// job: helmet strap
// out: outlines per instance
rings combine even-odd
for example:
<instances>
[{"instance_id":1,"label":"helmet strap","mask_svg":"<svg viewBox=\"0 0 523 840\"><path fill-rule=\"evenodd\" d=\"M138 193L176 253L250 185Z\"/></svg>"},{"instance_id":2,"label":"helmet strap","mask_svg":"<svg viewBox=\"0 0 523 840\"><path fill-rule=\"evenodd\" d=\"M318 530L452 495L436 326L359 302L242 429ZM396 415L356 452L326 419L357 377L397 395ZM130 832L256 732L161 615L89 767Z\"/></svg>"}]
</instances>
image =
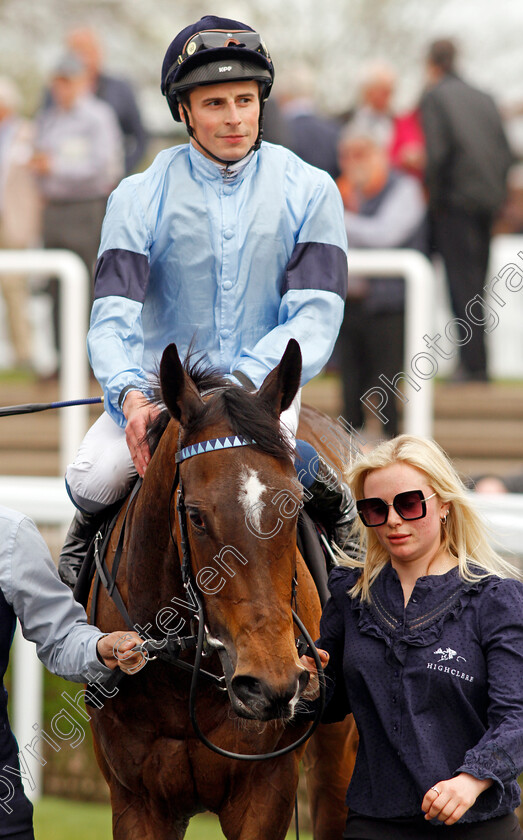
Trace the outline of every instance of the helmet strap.
<instances>
[{"instance_id":1,"label":"helmet strap","mask_svg":"<svg viewBox=\"0 0 523 840\"><path fill-rule=\"evenodd\" d=\"M252 150L256 151L260 148L263 137L264 108L266 99L265 101L262 94L260 90L260 106L258 126L258 135Z\"/></svg>"}]
</instances>

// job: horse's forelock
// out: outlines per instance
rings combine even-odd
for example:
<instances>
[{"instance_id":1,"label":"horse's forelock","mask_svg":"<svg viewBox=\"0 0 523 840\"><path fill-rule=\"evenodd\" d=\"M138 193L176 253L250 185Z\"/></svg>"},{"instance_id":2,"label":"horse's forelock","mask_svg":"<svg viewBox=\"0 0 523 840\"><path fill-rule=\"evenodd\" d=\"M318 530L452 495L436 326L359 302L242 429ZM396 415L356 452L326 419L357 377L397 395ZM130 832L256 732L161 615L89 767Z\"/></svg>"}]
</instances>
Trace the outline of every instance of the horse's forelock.
<instances>
[{"instance_id":1,"label":"horse's forelock","mask_svg":"<svg viewBox=\"0 0 523 840\"><path fill-rule=\"evenodd\" d=\"M264 452L280 459L292 459L293 449L286 437L282 433L279 418L273 413L251 393L240 387L232 387L222 393L222 400L226 410L227 417L233 429L234 433L251 439Z\"/></svg>"},{"instance_id":2,"label":"horse's forelock","mask_svg":"<svg viewBox=\"0 0 523 840\"><path fill-rule=\"evenodd\" d=\"M202 433L207 426L226 421L230 426L233 433L251 439L264 452L277 458L288 460L292 458L292 446L282 434L278 418L256 399L256 395L232 383L215 369L204 362L201 357L194 360L193 356L188 356L184 363L184 368L202 395L215 389L221 389L206 402L204 410L193 419L190 424L183 429L183 439ZM169 414L163 405L159 381L158 379L154 389L154 402L162 407L162 411L148 427L147 436L151 452L154 452L169 421Z\"/></svg>"}]
</instances>

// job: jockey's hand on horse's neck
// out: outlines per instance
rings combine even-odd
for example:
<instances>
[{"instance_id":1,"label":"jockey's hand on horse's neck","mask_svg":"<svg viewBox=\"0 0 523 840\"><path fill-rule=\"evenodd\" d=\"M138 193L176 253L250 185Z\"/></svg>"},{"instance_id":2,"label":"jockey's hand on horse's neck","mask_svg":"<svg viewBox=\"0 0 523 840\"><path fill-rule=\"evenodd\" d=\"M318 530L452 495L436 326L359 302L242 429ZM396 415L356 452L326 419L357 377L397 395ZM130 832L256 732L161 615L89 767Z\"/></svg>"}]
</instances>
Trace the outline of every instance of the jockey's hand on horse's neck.
<instances>
[{"instance_id":1,"label":"jockey's hand on horse's neck","mask_svg":"<svg viewBox=\"0 0 523 840\"><path fill-rule=\"evenodd\" d=\"M157 406L147 400L141 392L132 390L127 393L123 406L123 413L127 420L126 431L126 441L134 464L139 475L143 478L151 456L148 444L145 436L148 423L158 415L159 411Z\"/></svg>"}]
</instances>

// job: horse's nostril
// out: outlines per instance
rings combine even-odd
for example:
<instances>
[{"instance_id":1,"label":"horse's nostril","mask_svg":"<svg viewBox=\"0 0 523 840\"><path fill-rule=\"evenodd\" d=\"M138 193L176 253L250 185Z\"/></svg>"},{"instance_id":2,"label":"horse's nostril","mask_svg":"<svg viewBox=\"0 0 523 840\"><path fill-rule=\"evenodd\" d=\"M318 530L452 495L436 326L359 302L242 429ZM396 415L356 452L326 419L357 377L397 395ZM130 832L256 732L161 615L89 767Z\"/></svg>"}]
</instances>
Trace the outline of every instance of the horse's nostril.
<instances>
[{"instance_id":1,"label":"horse's nostril","mask_svg":"<svg viewBox=\"0 0 523 840\"><path fill-rule=\"evenodd\" d=\"M294 681L287 687L276 690L263 681L249 675L237 676L232 679L232 689L237 698L257 717L264 719L278 718L287 714L291 702L296 695L297 691L302 689L302 677L300 673L298 680Z\"/></svg>"},{"instance_id":2,"label":"horse's nostril","mask_svg":"<svg viewBox=\"0 0 523 840\"><path fill-rule=\"evenodd\" d=\"M232 688L237 697L244 703L249 706L253 701L265 700L265 695L260 680L251 676L246 675L242 676L237 676L232 679Z\"/></svg>"}]
</instances>

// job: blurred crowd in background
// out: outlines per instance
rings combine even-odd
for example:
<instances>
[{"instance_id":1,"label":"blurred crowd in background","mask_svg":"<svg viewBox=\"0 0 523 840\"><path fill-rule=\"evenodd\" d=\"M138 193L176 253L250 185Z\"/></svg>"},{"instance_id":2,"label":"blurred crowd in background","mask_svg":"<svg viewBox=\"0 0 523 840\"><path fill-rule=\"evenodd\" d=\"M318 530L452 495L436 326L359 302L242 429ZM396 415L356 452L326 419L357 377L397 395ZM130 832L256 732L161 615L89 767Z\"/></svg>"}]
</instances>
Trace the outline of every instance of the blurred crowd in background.
<instances>
[{"instance_id":1,"label":"blurred crowd in background","mask_svg":"<svg viewBox=\"0 0 523 840\"><path fill-rule=\"evenodd\" d=\"M398 112L394 103L399 79L395 68L377 57L361 68L357 97L350 108L326 115L309 65L297 65L279 79L265 112L264 140L285 145L309 163L326 170L336 180L344 204L349 248L414 248L431 257L438 253L444 265L451 305L456 318L462 318L466 306L484 287L490 238L495 232L523 233L523 187L520 161L506 138L507 121L523 112L523 106L507 110L460 73L460 54L451 40L442 39L427 45L425 66L419 66L419 94L409 110ZM0 77L0 248L66 248L80 255L92 277L107 197L121 178L146 167L160 146L187 141L174 127L172 137L150 137L138 108L139 92L126 80L106 72L103 46L94 30L80 27L67 33L62 54L41 93L39 108L29 115L14 81ZM345 321L330 365L342 378L344 414L356 429L366 424L360 397L381 374L391 376L402 367L403 350L404 284L402 278L358 277L350 276ZM24 369L40 379L57 377L60 359L60 298L56 279L14 277L1 273L0 367ZM483 328L476 328L469 341L462 341L460 359L452 378L457 382L488 380ZM396 408L391 402L386 433L393 435L399 430Z\"/></svg>"}]
</instances>

